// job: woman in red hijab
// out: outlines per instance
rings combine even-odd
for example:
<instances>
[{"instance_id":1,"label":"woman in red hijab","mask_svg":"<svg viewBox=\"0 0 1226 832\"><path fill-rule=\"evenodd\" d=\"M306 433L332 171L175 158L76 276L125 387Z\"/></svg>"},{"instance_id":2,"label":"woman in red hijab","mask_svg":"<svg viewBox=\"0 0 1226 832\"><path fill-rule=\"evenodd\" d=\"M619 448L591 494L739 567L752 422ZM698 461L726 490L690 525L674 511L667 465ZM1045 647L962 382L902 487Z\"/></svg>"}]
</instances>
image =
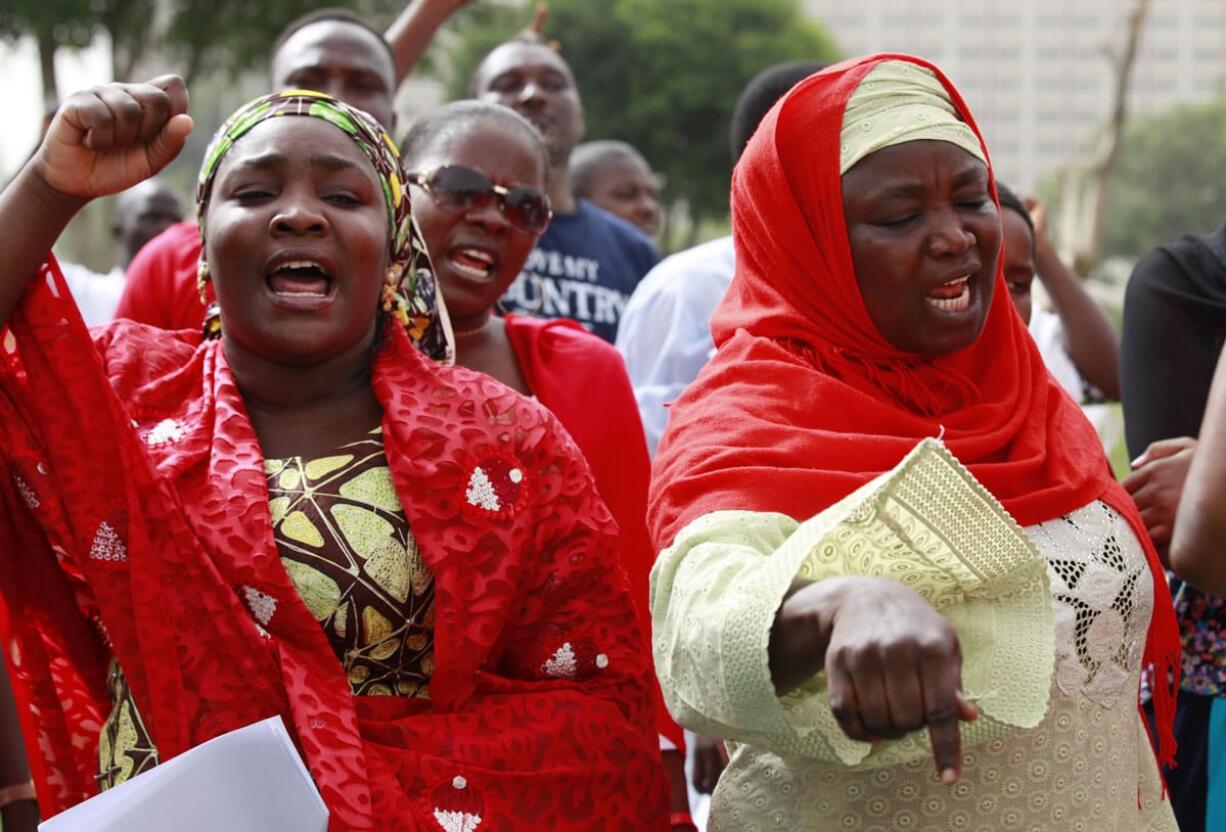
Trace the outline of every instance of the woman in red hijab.
<instances>
[{"instance_id":1,"label":"woman in red hijab","mask_svg":"<svg viewBox=\"0 0 1226 832\"><path fill-rule=\"evenodd\" d=\"M1003 285L998 207L988 154L964 101L936 67L909 56L881 55L840 64L800 82L768 114L736 169L731 193L737 273L712 325L718 353L674 405L656 460L648 523L661 554L652 575L656 667L671 711L686 726L740 742L713 800L712 827L909 829L1175 829L1136 701L1142 667L1153 670L1160 757L1170 760L1171 695L1179 649L1162 569L1131 501L1112 478L1094 431L1047 372ZM804 569L781 569L801 535L892 477L905 477L917 457L932 456L936 437L947 447L957 489L919 489L912 497L954 518L927 540L955 547L962 522L986 516L1001 530L973 553L988 563L1014 530L1039 560L1045 603L995 630L964 638L956 608L937 610L917 588L934 579L918 555L886 578L851 567L815 580L809 567L834 549L803 552ZM1047 659L971 695L963 682L1018 651ZM1029 699L1033 720L997 721L1002 702ZM895 516L886 532L917 554L924 547ZM1015 612L1002 595L979 609L1003 622ZM871 544L852 553L868 567L890 554ZM1020 632L1050 616L1041 645Z\"/></svg>"}]
</instances>

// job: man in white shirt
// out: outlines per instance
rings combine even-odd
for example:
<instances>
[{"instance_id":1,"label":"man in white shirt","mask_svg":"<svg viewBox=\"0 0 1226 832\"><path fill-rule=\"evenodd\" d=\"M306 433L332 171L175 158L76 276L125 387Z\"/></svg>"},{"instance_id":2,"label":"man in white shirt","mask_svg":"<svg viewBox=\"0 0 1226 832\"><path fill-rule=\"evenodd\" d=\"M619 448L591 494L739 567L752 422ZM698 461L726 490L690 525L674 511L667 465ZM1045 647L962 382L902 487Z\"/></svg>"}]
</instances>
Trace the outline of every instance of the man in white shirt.
<instances>
[{"instance_id":1,"label":"man in white shirt","mask_svg":"<svg viewBox=\"0 0 1226 832\"><path fill-rule=\"evenodd\" d=\"M715 349L710 332L710 319L735 273L732 236L723 237L668 257L653 268L636 288L622 315L616 346L625 358L651 453L655 448L667 422L667 407L697 375ZM792 86L822 68L821 63L795 62L771 66L752 79L739 97L731 122L730 137L733 160L738 159L763 117Z\"/></svg>"}]
</instances>

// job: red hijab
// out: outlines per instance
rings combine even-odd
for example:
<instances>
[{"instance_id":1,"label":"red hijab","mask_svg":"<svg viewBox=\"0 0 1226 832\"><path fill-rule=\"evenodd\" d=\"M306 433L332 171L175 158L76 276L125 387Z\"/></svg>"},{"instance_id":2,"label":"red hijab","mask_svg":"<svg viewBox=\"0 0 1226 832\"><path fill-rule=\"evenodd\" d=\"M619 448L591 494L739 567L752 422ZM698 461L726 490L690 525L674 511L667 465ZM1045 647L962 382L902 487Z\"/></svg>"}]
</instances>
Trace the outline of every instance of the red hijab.
<instances>
[{"instance_id":1,"label":"red hijab","mask_svg":"<svg viewBox=\"0 0 1226 832\"><path fill-rule=\"evenodd\" d=\"M1155 686L1163 762L1173 761L1174 744L1170 731L1180 646L1164 573L1134 504L1113 477L1094 429L1050 375L1011 303L999 262L994 297L982 333L970 347L931 360L897 349L879 333L865 306L855 274L843 211L840 168L840 135L846 103L863 78L883 60L908 61L934 71L962 119L983 139L963 99L937 67L912 56L885 54L837 64L799 83L775 105L757 130L733 174L731 202L737 273L711 324L717 353L674 405L655 462L648 521L657 547L667 547L688 522L716 510L771 511L806 520L899 462L922 438L942 435L948 448L1023 526L1059 517L1100 498L1127 519L1143 544L1153 577L1154 609L1144 661L1171 683Z\"/></svg>"}]
</instances>

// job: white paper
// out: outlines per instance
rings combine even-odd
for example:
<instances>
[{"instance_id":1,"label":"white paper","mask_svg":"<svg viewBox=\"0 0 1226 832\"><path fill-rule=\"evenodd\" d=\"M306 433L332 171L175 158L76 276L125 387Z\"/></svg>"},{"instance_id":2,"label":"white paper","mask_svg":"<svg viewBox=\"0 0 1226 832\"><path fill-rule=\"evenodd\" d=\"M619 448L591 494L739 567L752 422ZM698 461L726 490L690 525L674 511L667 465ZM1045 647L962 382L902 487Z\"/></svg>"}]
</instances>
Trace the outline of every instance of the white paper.
<instances>
[{"instance_id":1,"label":"white paper","mask_svg":"<svg viewBox=\"0 0 1226 832\"><path fill-rule=\"evenodd\" d=\"M327 832L328 811L279 716L219 736L40 824L40 832L132 832L136 830L168 830L183 832Z\"/></svg>"}]
</instances>

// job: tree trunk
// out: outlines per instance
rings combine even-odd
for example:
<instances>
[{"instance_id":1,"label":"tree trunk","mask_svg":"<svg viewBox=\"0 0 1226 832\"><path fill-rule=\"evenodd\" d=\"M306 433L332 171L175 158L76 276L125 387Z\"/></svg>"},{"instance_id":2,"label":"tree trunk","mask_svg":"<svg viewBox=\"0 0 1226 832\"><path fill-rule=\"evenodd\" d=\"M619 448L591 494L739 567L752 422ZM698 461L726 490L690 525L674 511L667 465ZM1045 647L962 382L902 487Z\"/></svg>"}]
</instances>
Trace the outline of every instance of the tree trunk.
<instances>
[{"instance_id":1,"label":"tree trunk","mask_svg":"<svg viewBox=\"0 0 1226 832\"><path fill-rule=\"evenodd\" d=\"M1103 47L1112 66L1113 96L1111 115L1093 158L1084 164L1073 164L1061 172L1061 192L1058 220L1060 257L1081 277L1086 277L1096 268L1101 258L1103 237L1110 208L1110 187L1121 148L1128 115L1127 98L1143 28L1150 0L1136 0L1129 18L1123 51L1118 53L1108 47Z\"/></svg>"},{"instance_id":2,"label":"tree trunk","mask_svg":"<svg viewBox=\"0 0 1226 832\"><path fill-rule=\"evenodd\" d=\"M1074 263L1075 270L1086 277L1100 261L1106 218L1108 214L1111 180L1118 160L1128 116L1128 94L1142 32L1150 0L1138 0L1130 16L1125 49L1115 61L1115 83L1112 115L1100 160L1092 169L1088 185L1087 200L1090 210L1087 239Z\"/></svg>"},{"instance_id":3,"label":"tree trunk","mask_svg":"<svg viewBox=\"0 0 1226 832\"><path fill-rule=\"evenodd\" d=\"M47 113L58 105L60 100L55 71L55 55L58 46L50 29L38 33L37 38L43 94L44 108Z\"/></svg>"}]
</instances>

